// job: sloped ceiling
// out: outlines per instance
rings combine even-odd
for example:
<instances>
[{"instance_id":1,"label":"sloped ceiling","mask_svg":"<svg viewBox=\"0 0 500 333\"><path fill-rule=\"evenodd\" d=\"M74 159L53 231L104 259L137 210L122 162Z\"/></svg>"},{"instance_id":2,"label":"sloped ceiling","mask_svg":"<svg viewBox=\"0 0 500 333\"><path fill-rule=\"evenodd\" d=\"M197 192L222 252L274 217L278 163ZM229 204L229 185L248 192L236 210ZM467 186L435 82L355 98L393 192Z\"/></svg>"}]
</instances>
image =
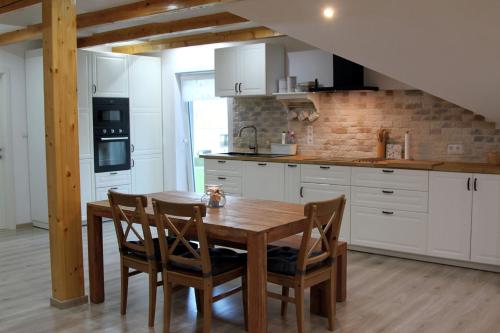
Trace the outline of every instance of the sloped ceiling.
<instances>
[{"instance_id":1,"label":"sloped ceiling","mask_svg":"<svg viewBox=\"0 0 500 333\"><path fill-rule=\"evenodd\" d=\"M483 115L488 119L500 123L500 0L330 0L244 0L226 5L229 11L324 50L335 53L372 69ZM321 17L324 6L334 7L335 15L331 21Z\"/></svg>"}]
</instances>

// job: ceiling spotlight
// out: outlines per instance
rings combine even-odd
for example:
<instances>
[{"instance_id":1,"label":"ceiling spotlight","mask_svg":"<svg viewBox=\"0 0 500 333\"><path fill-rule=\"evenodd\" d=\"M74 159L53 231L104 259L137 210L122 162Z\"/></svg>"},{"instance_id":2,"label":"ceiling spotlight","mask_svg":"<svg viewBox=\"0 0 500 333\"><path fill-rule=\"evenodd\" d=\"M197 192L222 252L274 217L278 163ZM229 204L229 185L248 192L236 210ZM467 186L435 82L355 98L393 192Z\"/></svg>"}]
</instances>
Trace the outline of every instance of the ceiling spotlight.
<instances>
[{"instance_id":1,"label":"ceiling spotlight","mask_svg":"<svg viewBox=\"0 0 500 333\"><path fill-rule=\"evenodd\" d=\"M332 19L335 13L334 9L331 7L327 7L325 8L324 8L323 12L323 16L328 19Z\"/></svg>"}]
</instances>

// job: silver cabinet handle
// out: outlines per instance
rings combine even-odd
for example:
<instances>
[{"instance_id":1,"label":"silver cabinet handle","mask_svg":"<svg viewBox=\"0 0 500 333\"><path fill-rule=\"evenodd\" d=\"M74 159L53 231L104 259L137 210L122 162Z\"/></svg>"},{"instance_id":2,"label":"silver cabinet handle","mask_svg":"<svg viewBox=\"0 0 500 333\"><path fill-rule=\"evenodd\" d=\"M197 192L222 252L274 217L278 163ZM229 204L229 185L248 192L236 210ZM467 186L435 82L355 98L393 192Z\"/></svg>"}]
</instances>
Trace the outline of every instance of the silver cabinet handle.
<instances>
[{"instance_id":1,"label":"silver cabinet handle","mask_svg":"<svg viewBox=\"0 0 500 333\"><path fill-rule=\"evenodd\" d=\"M135 147L134 144L131 144L131 152L133 153L135 151Z\"/></svg>"},{"instance_id":2,"label":"silver cabinet handle","mask_svg":"<svg viewBox=\"0 0 500 333\"><path fill-rule=\"evenodd\" d=\"M95 95L97 91L97 87L94 83L92 86L92 93Z\"/></svg>"},{"instance_id":3,"label":"silver cabinet handle","mask_svg":"<svg viewBox=\"0 0 500 333\"><path fill-rule=\"evenodd\" d=\"M131 159L131 166L132 168L135 167L135 163L134 159Z\"/></svg>"},{"instance_id":4,"label":"silver cabinet handle","mask_svg":"<svg viewBox=\"0 0 500 333\"><path fill-rule=\"evenodd\" d=\"M239 93L242 93L242 88L241 90L242 83L239 83L238 87Z\"/></svg>"},{"instance_id":5,"label":"silver cabinet handle","mask_svg":"<svg viewBox=\"0 0 500 333\"><path fill-rule=\"evenodd\" d=\"M235 83L234 89L236 94L237 92L238 94L238 83Z\"/></svg>"},{"instance_id":6,"label":"silver cabinet handle","mask_svg":"<svg viewBox=\"0 0 500 333\"><path fill-rule=\"evenodd\" d=\"M128 137L108 137L104 138L100 138L101 141L112 141L123 140L127 140L130 138Z\"/></svg>"}]
</instances>

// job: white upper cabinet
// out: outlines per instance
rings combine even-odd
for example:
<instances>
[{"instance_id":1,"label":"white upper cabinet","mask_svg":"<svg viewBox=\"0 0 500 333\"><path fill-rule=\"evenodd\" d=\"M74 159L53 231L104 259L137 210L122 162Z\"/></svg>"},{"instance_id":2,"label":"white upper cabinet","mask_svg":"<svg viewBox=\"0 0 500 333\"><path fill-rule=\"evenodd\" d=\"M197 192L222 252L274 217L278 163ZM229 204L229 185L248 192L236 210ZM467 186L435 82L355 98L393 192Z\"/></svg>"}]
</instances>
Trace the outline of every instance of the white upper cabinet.
<instances>
[{"instance_id":1,"label":"white upper cabinet","mask_svg":"<svg viewBox=\"0 0 500 333\"><path fill-rule=\"evenodd\" d=\"M444 258L462 260L470 260L471 228L473 174L462 173L440 172L430 172L429 183L429 216L428 235L427 254L433 256Z\"/></svg>"},{"instance_id":2,"label":"white upper cabinet","mask_svg":"<svg viewBox=\"0 0 500 333\"><path fill-rule=\"evenodd\" d=\"M129 88L128 73L127 56L125 55L109 53L93 53L92 69L93 83L92 87L93 97L129 97Z\"/></svg>"},{"instance_id":3,"label":"white upper cabinet","mask_svg":"<svg viewBox=\"0 0 500 333\"><path fill-rule=\"evenodd\" d=\"M93 137L92 114L91 85L91 63L92 55L89 51L78 50L77 64L78 68L77 77L79 122L79 151L81 159L93 159Z\"/></svg>"},{"instance_id":4,"label":"white upper cabinet","mask_svg":"<svg viewBox=\"0 0 500 333\"><path fill-rule=\"evenodd\" d=\"M269 95L277 91L277 81L281 78L285 76L285 54L283 46L261 43L229 48L215 49L215 92L216 96L246 96Z\"/></svg>"},{"instance_id":5,"label":"white upper cabinet","mask_svg":"<svg viewBox=\"0 0 500 333\"><path fill-rule=\"evenodd\" d=\"M283 201L284 199L284 165L281 163L255 162L245 162L243 172L243 196L248 198L257 199Z\"/></svg>"},{"instance_id":6,"label":"white upper cabinet","mask_svg":"<svg viewBox=\"0 0 500 333\"><path fill-rule=\"evenodd\" d=\"M474 191L473 198L472 221L471 260L475 262L496 265L500 265L500 175L492 175L476 174L474 177L474 182L472 186Z\"/></svg>"}]
</instances>

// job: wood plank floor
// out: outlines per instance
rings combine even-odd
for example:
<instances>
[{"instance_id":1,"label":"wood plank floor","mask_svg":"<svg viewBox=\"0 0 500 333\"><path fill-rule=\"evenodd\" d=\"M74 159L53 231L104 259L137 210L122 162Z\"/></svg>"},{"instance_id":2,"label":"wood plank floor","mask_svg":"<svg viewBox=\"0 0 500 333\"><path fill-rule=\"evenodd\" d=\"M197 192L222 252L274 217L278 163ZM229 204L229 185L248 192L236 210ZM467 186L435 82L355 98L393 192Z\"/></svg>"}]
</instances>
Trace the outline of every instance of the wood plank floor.
<instances>
[{"instance_id":1,"label":"wood plank floor","mask_svg":"<svg viewBox=\"0 0 500 333\"><path fill-rule=\"evenodd\" d=\"M348 260L348 302L338 305L337 332L488 332L500 332L500 275L486 272L354 252L350 252ZM15 231L0 231L0 332L18 333L69 332L162 332L162 295L159 289L156 329L147 329L147 288L145 276L132 277L130 286L128 315L121 317L119 313L119 269L116 242L112 224L108 223L104 226L105 238L106 302L100 305L85 305L67 310L57 310L49 306L50 282L48 232L32 228ZM240 296L236 295L214 305L213 332L243 332L242 308ZM187 290L176 293L173 317L172 332L197 332L201 325L201 320L197 316L192 291ZM269 332L295 332L294 306L289 306L288 317L280 318L278 301L269 300ZM309 332L326 332L326 319L307 315L307 328ZM84 228L84 244L86 244L86 229Z\"/></svg>"}]
</instances>

